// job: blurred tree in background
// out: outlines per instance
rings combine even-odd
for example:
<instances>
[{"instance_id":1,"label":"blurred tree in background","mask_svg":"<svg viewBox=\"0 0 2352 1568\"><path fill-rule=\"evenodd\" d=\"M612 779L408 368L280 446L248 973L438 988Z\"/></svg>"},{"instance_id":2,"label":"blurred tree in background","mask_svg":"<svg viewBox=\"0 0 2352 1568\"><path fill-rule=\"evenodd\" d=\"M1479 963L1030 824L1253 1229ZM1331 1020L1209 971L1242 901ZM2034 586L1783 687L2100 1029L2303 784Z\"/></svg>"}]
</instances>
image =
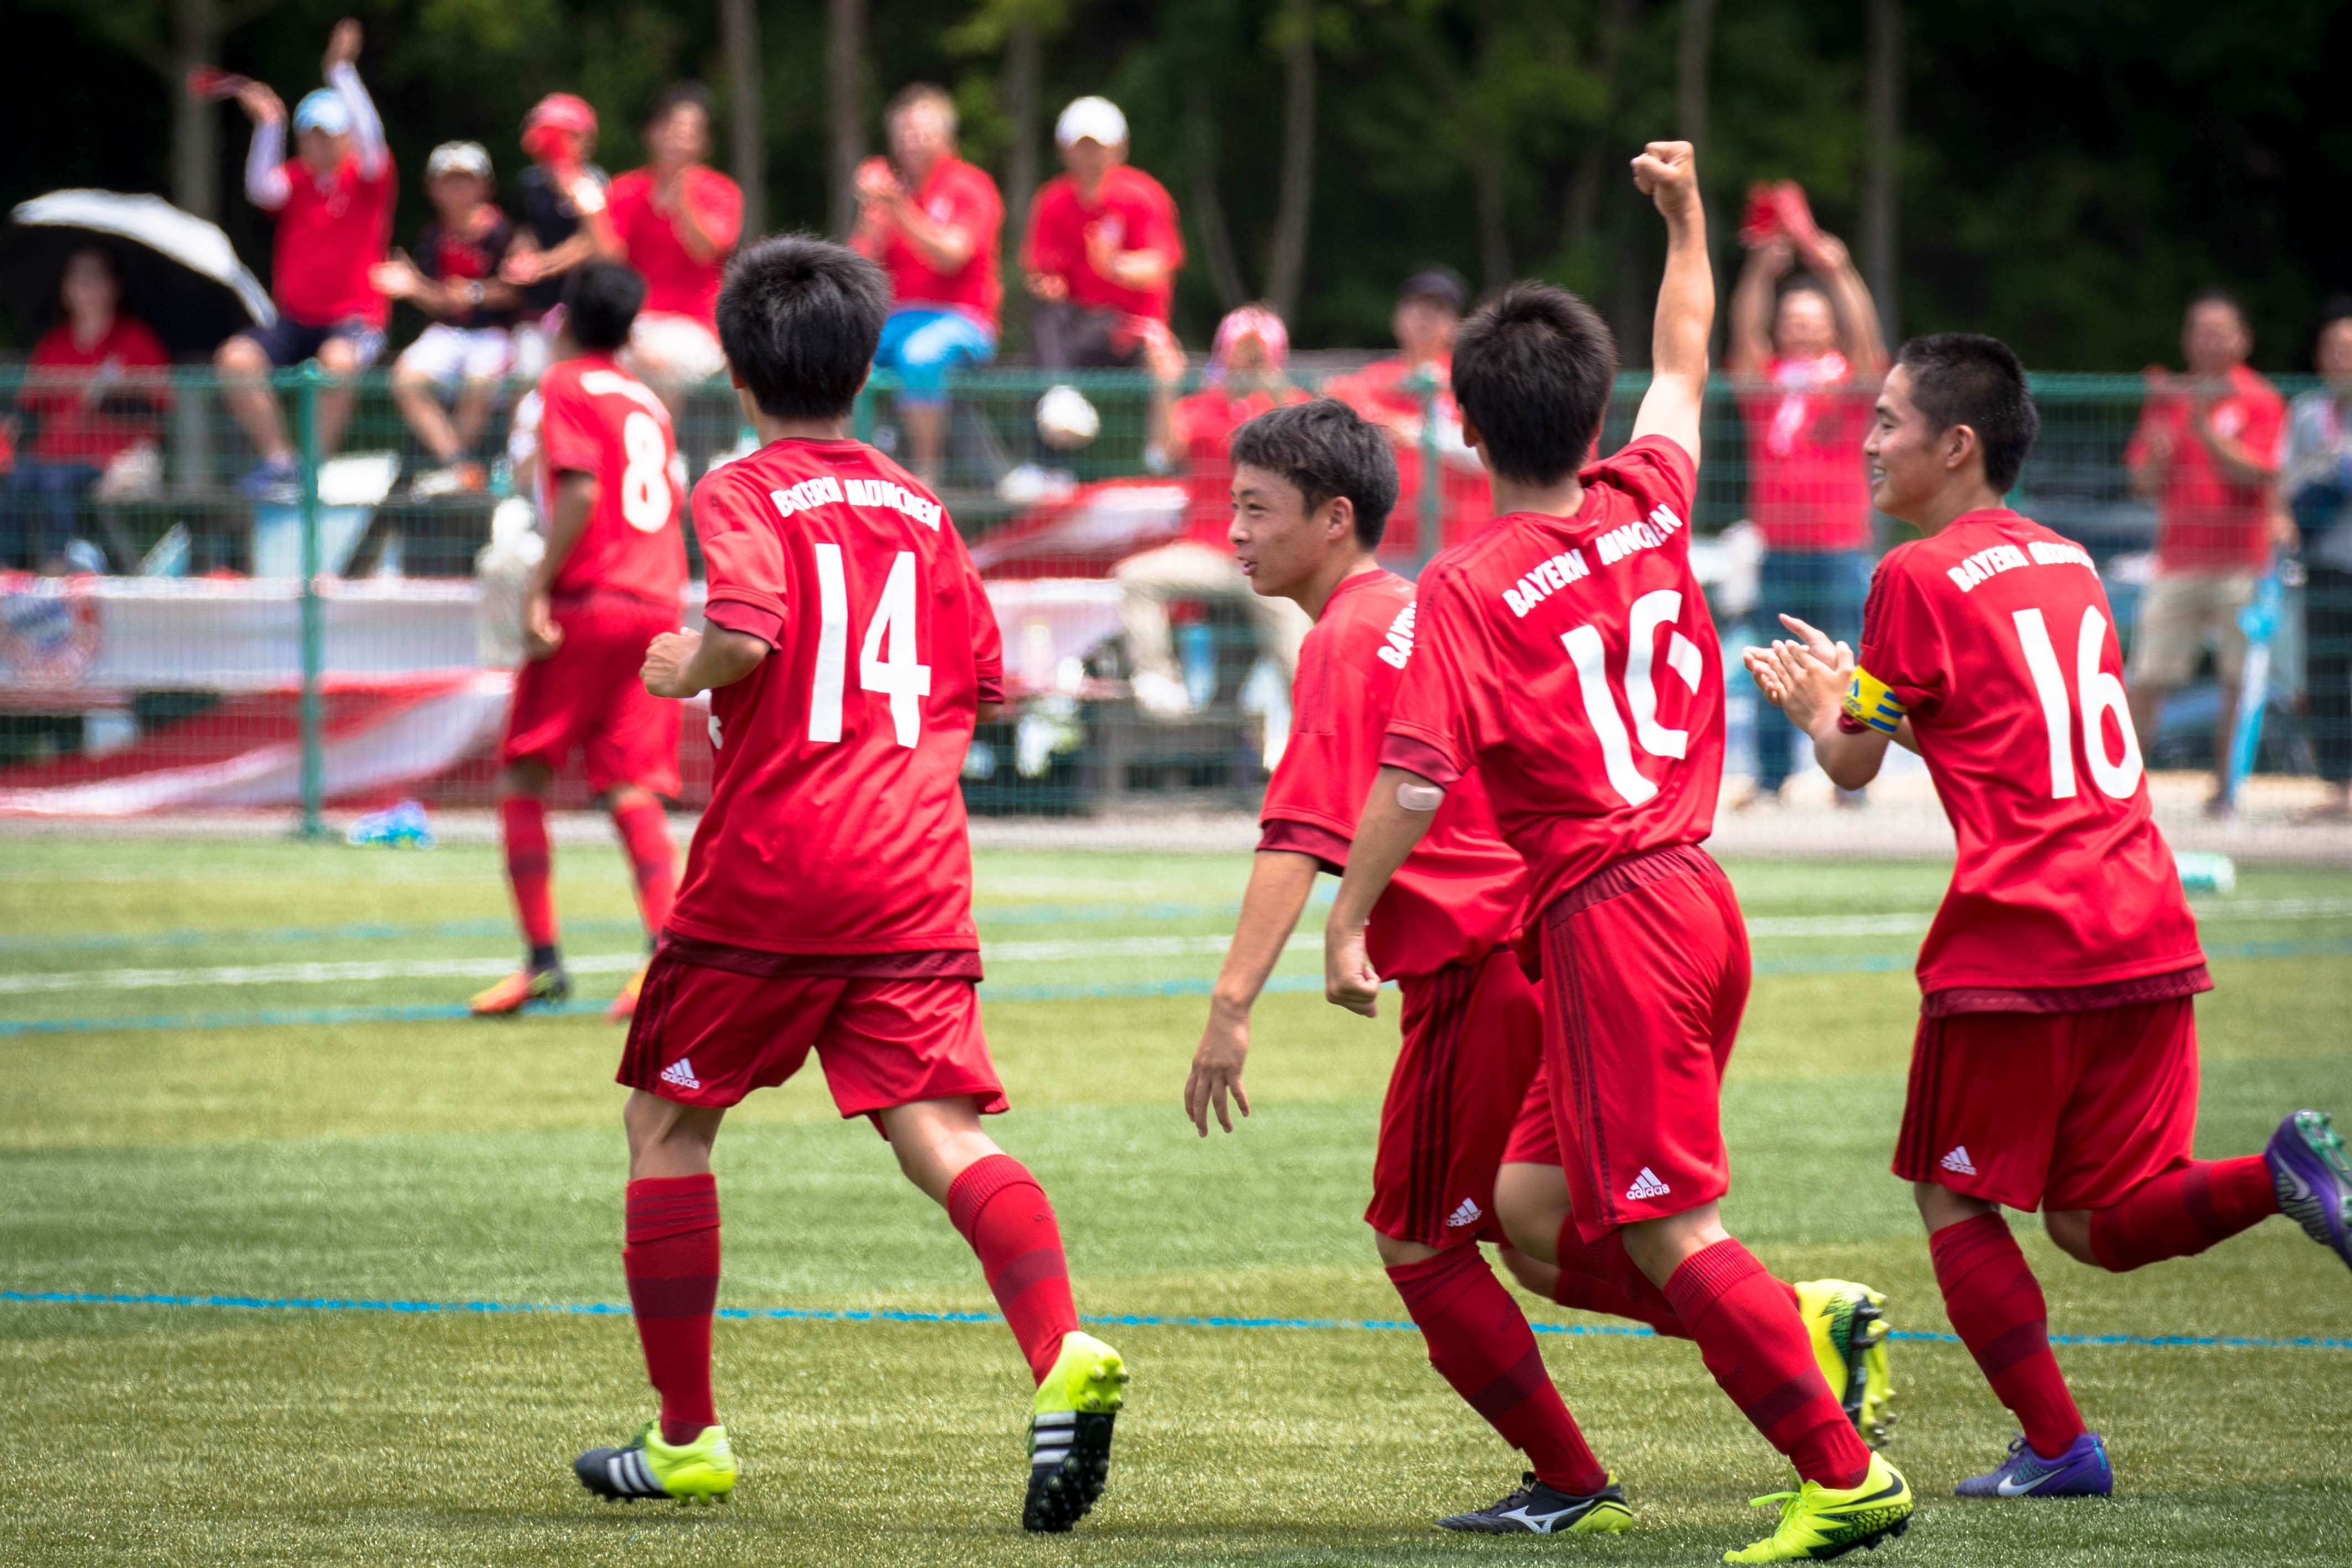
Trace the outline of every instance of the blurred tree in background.
<instances>
[{"instance_id":1,"label":"blurred tree in background","mask_svg":"<svg viewBox=\"0 0 2352 1568\"><path fill-rule=\"evenodd\" d=\"M1294 332L1303 345L1380 344L1395 280L1417 263L1448 261L1481 287L1527 273L1558 279L1595 298L1640 360L1657 239L1622 173L1634 149L1698 116L1722 267L1734 268L1739 195L1754 178L1801 180L1823 220L1864 254L1875 126L1900 125L1884 157L1902 330L1971 327L2005 335L2038 367L2124 371L2173 354L2181 296L2214 281L2247 296L2264 366L2302 369L2321 297L2352 286L2352 100L2334 79L2352 55L2352 0L2278 0L2229 8L2185 0L13 0L8 31L20 82L0 105L0 200L76 184L205 195L249 259L266 262L268 226L238 195L247 128L232 107L176 108L190 38L219 37L216 64L266 78L289 97L317 81L319 53L334 17L353 9L369 29L362 69L383 109L402 168L401 240L427 216L417 177L432 143L478 138L510 175L522 110L548 89L581 91L604 117L601 163L616 172L638 161L637 112L670 79L698 76L719 100L719 162L763 153L770 227L833 227L845 150L880 147L879 106L908 79L940 80L963 109L965 152L1017 193L1055 170L1050 125L1069 97L1099 90L1121 104L1133 125L1134 162L1160 177L1182 206L1191 258L1179 284L1177 327L1196 346L1226 305L1295 291ZM1890 37L1895 96L1871 110L1872 39ZM759 134L748 146L730 136L733 102L756 82ZM728 37L757 39L758 73L730 60Z\"/></svg>"}]
</instances>

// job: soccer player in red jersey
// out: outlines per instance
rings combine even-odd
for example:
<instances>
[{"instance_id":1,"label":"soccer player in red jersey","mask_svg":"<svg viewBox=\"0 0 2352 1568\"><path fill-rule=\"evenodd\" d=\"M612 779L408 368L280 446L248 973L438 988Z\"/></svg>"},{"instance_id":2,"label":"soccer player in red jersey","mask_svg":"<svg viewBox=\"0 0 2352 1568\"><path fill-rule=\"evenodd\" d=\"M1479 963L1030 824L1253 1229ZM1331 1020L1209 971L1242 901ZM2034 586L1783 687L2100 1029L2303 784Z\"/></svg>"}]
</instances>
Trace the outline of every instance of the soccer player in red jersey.
<instances>
[{"instance_id":1,"label":"soccer player in red jersey","mask_svg":"<svg viewBox=\"0 0 2352 1568\"><path fill-rule=\"evenodd\" d=\"M678 708L645 691L636 672L653 638L677 627L687 566L677 520L685 488L667 408L651 391L615 363L645 293L644 282L625 265L598 261L567 274L563 333L575 354L550 367L541 379L541 512L550 520L545 550L524 598L525 662L518 675L502 749L500 815L509 876L528 952L523 969L473 998L476 1015L512 1014L529 1003L561 1000L570 990L559 952L544 796L556 770L575 748L585 752L589 786L609 812L630 862L648 940L658 937L667 921L676 883L675 858L660 796L677 795ZM635 1006L643 969L625 984L607 1016L624 1021Z\"/></svg>"},{"instance_id":2,"label":"soccer player in red jersey","mask_svg":"<svg viewBox=\"0 0 2352 1568\"><path fill-rule=\"evenodd\" d=\"M2078 1260L2118 1272L2199 1252L2281 1210L2352 1265L2352 1165L2325 1114L2299 1110L2283 1121L2264 1153L2208 1162L2191 1158L2199 1074L2192 996L2212 986L2171 854L2153 821L2107 597L2082 548L2002 505L2039 428L2021 365L2003 344L1980 335L1938 334L1906 343L1880 396L1864 450L1872 468L1873 505L1928 535L1889 552L1874 574L1860 654L1791 618L1796 637L1746 655L1760 688L1808 734L1832 781L1854 788L1875 775L1891 741L1923 756L1958 838L1954 879L1916 965L1923 1000L1894 1172L1912 1182L1951 1321L2023 1432L2001 1464L1957 1489L1970 1497L2105 1495L2112 1471L2100 1435L2087 1431L2047 1342L2045 1299L1999 1209L2042 1210L2052 1240Z\"/></svg>"},{"instance_id":3,"label":"soccer player in red jersey","mask_svg":"<svg viewBox=\"0 0 2352 1568\"><path fill-rule=\"evenodd\" d=\"M631 1151L625 1268L660 1415L624 1448L590 1450L575 1465L583 1483L604 1497L724 1495L737 1470L710 1390L709 1333L719 1273L719 1209L709 1152L728 1106L793 1075L814 1049L844 1117L870 1116L915 1185L942 1205L971 1246L1035 1379L1025 1529L1066 1531L1100 1496L1126 1372L1118 1352L1079 1331L1054 1208L1034 1178L983 1132L980 1117L1007 1107L981 1029L970 847L958 776L976 723L1002 704L1001 644L993 610L955 527L936 498L888 458L843 433L889 308L881 268L842 246L792 237L763 242L733 263L718 308L719 327L744 410L765 445L704 479L693 504L709 579L706 631L657 638L644 663L646 689L666 699L711 690L715 777L667 933L656 955L617 1077L634 1091L624 1116Z\"/></svg>"},{"instance_id":4,"label":"soccer player in red jersey","mask_svg":"<svg viewBox=\"0 0 2352 1568\"><path fill-rule=\"evenodd\" d=\"M1688 561L1688 530L1715 295L1690 145L1659 142L1633 161L1634 179L1664 216L1669 244L1654 331L1654 375L1624 449L1579 472L1608 405L1616 357L1606 325L1573 295L1538 284L1510 288L1464 325L1452 366L1466 437L1481 451L1501 517L1486 535L1442 554L1423 575L1415 641L1327 929L1327 994L1370 1016L1381 980L1365 939L1373 907L1434 818L1430 809L1475 769L1506 840L1527 860L1541 961L1544 1048L1561 1162L1563 1239L1612 1249L1628 1294L1661 1289L1725 1392L1802 1477L1771 1534L1726 1560L1761 1563L1834 1554L1906 1529L1913 1502L1904 1479L1864 1444L1821 1371L1795 1296L1723 1229L1717 1207L1728 1184L1718 1110L1719 1086L1750 980L1744 926L1727 879L1696 846L1711 830L1723 757L1723 683L1716 634Z\"/></svg>"},{"instance_id":5,"label":"soccer player in red jersey","mask_svg":"<svg viewBox=\"0 0 2352 1568\"><path fill-rule=\"evenodd\" d=\"M1497 834L1474 773L1458 783L1372 912L1370 942L1381 971L1402 984L1403 1039L1383 1108L1368 1220L1388 1273L1426 1340L1433 1365L1534 1467L1522 1486L1492 1506L1439 1521L1443 1528L1487 1533L1594 1533L1623 1531L1632 1515L1554 1388L1521 1309L1489 1268L1477 1243L1504 1241L1495 1217L1496 1169L1541 1047L1538 1004L1507 941L1524 911L1525 866ZM1294 930L1318 872L1346 867L1358 811L1373 778L1391 703L1414 645L1413 584L1379 567L1376 552L1399 483L1387 434L1328 397L1259 416L1234 436L1231 537L1254 590L1291 600L1315 620L1299 650L1291 739L1268 786L1253 874L1185 1089L1185 1110L1205 1137L1211 1110L1230 1132L1229 1101L1250 1113L1242 1078L1250 1045L1250 1012Z\"/></svg>"}]
</instances>

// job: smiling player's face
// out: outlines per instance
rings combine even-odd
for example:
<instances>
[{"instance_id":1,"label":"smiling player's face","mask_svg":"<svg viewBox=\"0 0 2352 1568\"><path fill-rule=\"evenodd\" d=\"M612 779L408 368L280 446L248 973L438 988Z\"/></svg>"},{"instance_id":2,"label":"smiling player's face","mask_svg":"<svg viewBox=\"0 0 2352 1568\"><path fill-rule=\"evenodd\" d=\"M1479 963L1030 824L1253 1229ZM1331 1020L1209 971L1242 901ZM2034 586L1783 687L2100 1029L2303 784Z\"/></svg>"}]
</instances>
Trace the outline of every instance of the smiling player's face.
<instances>
[{"instance_id":1,"label":"smiling player's face","mask_svg":"<svg viewBox=\"0 0 2352 1568\"><path fill-rule=\"evenodd\" d=\"M1272 597L1296 597L1315 577L1336 550L1344 548L1353 524L1341 500L1309 511L1303 493L1278 472L1244 464L1236 464L1232 483L1233 518L1228 535L1237 560L1256 595Z\"/></svg>"},{"instance_id":2,"label":"smiling player's face","mask_svg":"<svg viewBox=\"0 0 2352 1568\"><path fill-rule=\"evenodd\" d=\"M1912 374L1907 366L1898 365L1889 373L1874 407L1873 424L1864 444L1874 508L1889 516L1910 521L1924 514L1943 485L1948 471L1944 458L1948 442L1910 399Z\"/></svg>"}]
</instances>

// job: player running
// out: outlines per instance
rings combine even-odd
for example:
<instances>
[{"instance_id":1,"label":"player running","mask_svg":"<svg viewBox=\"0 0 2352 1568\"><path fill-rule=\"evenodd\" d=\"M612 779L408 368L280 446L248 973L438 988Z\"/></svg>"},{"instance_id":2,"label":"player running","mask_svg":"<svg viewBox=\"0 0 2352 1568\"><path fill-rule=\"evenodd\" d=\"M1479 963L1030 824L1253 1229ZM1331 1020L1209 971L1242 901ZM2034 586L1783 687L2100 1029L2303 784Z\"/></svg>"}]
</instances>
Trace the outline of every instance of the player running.
<instances>
[{"instance_id":1,"label":"player running","mask_svg":"<svg viewBox=\"0 0 2352 1568\"><path fill-rule=\"evenodd\" d=\"M2000 1465L1958 1486L1961 1497L2106 1495L2113 1472L2101 1436L2086 1429L2048 1343L2044 1298L1999 1208L2042 1209L2051 1239L2076 1259L2118 1272L2204 1249L2282 1210L2352 1265L2352 1165L2326 1115L2302 1110L2283 1121L2263 1155L2192 1160L2199 1074L2192 996L2212 986L2170 851L2153 821L2108 602L2091 558L2078 546L2002 505L2039 428L2018 358L1991 337L1940 333L1906 343L1881 395L1865 444L1875 508L1928 534L1889 552L1874 574L1860 656L1800 620L1782 617L1796 637L1745 655L1759 688L1812 738L1817 760L1841 787L1858 788L1877 774L1890 740L1923 756L1958 838L1954 879L1916 964L1923 998L1894 1172L1912 1181L1951 1322L2023 1431Z\"/></svg>"},{"instance_id":2,"label":"player running","mask_svg":"<svg viewBox=\"0 0 2352 1568\"><path fill-rule=\"evenodd\" d=\"M1328 995L1369 1016L1381 978L1367 952L1367 919L1446 797L1475 767L1506 838L1527 860L1541 961L1544 1056L1576 1228L1588 1247L1617 1232L1625 1293L1660 1288L1727 1394L1800 1472L1771 1534L1725 1560L1748 1563L1831 1556L1904 1531L1914 1508L1909 1486L1860 1438L1822 1373L1793 1294L1722 1228L1717 1205L1727 1187L1718 1089L1750 981L1744 926L1727 879L1700 848L1717 803L1723 743L1723 681L1715 632L1686 556L1714 293L1690 145L1655 142L1633 162L1636 183L1664 216L1669 245L1654 331L1654 375L1626 447L1579 474L1607 405L1615 368L1614 344L1600 318L1574 296L1543 285L1515 285L1465 323L1454 351L1454 382L1465 431L1491 474L1499 520L1486 535L1443 553L1423 576L1415 641L1326 932Z\"/></svg>"},{"instance_id":3,"label":"player running","mask_svg":"<svg viewBox=\"0 0 2352 1568\"><path fill-rule=\"evenodd\" d=\"M570 353L541 377L540 496L548 526L545 552L523 599L526 661L518 674L501 752L500 818L507 868L527 950L524 968L473 997L474 1015L502 1015L569 995L570 984L560 957L544 797L556 770L575 749L584 751L589 788L610 815L630 864L649 943L664 930L676 887L675 857L661 797L678 794L678 706L647 693L636 673L654 637L677 628L688 570L677 518L685 487L669 417L658 396L615 363L646 294L642 279L620 263L591 262L568 275L559 352ZM646 971L637 970L606 1013L616 1023L631 1016Z\"/></svg>"},{"instance_id":4,"label":"player running","mask_svg":"<svg viewBox=\"0 0 2352 1568\"><path fill-rule=\"evenodd\" d=\"M617 1078L635 1090L624 1113L631 1153L624 1265L660 1415L624 1447L591 1449L574 1466L583 1484L605 1498L726 1496L738 1470L711 1398L709 1334L719 1275L719 1208L709 1154L727 1106L793 1076L815 1050L842 1115L871 1117L912 1183L940 1205L973 1249L1035 1379L1025 1529L1066 1531L1100 1496L1127 1371L1113 1348L1078 1331L1055 1213L1034 1177L982 1131L980 1116L1007 1108L981 1030L969 838L958 776L976 724L1002 705L1001 646L993 611L958 533L938 500L889 458L843 432L888 310L888 284L875 264L837 245L794 237L765 241L731 265L716 308L719 331L746 416L765 445L704 479L693 504L709 582L706 632L660 637L645 658L646 688L663 699L711 690L715 778L667 934L655 956Z\"/></svg>"}]
</instances>

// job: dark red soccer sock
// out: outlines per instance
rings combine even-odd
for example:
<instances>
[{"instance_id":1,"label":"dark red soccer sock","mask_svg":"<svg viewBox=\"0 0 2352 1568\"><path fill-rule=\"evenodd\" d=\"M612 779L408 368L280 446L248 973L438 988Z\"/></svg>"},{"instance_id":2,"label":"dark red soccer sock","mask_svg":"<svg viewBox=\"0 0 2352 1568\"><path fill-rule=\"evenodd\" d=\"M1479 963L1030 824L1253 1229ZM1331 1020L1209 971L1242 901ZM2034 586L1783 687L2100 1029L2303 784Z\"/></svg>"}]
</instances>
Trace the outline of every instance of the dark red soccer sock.
<instances>
[{"instance_id":1,"label":"dark red soccer sock","mask_svg":"<svg viewBox=\"0 0 2352 1568\"><path fill-rule=\"evenodd\" d=\"M2212 1162L2192 1162L2147 1179L2111 1206L2092 1211L2089 1237L2092 1253L2101 1267L2120 1273L2164 1259L2194 1255L2280 1211L2266 1160L2257 1155Z\"/></svg>"},{"instance_id":2,"label":"dark red soccer sock","mask_svg":"<svg viewBox=\"0 0 2352 1568\"><path fill-rule=\"evenodd\" d=\"M1514 1447L1525 1451L1538 1479L1562 1492L1590 1496L1608 1484L1604 1472L1551 1382L1526 1317L1475 1244L1452 1247L1427 1259L1386 1268L1414 1322L1423 1333L1432 1364L1456 1392Z\"/></svg>"},{"instance_id":3,"label":"dark red soccer sock","mask_svg":"<svg viewBox=\"0 0 2352 1568\"><path fill-rule=\"evenodd\" d=\"M667 829L667 816L659 802L649 796L636 795L614 803L609 813L620 837L634 876L641 914L648 938L658 938L667 923L675 896L677 882L674 847Z\"/></svg>"},{"instance_id":4,"label":"dark red soccer sock","mask_svg":"<svg viewBox=\"0 0 2352 1568\"><path fill-rule=\"evenodd\" d=\"M1561 1305L1622 1317L1645 1323L1660 1335L1687 1340L1693 1337L1664 1294L1634 1266L1626 1253L1620 1230L1612 1230L1599 1242L1584 1242L1572 1215L1563 1223L1555 1245L1559 1269L1552 1298Z\"/></svg>"},{"instance_id":5,"label":"dark red soccer sock","mask_svg":"<svg viewBox=\"0 0 2352 1568\"><path fill-rule=\"evenodd\" d=\"M660 1394L663 1441L673 1444L688 1443L716 1420L711 1386L711 1326L719 1272L719 1218L714 1175L639 1179L627 1184L624 1266L650 1381Z\"/></svg>"},{"instance_id":6,"label":"dark red soccer sock","mask_svg":"<svg viewBox=\"0 0 2352 1568\"><path fill-rule=\"evenodd\" d=\"M522 932L534 955L553 947L557 941L557 926L551 898L551 858L543 802L534 795L510 795L501 799L499 806L508 873Z\"/></svg>"},{"instance_id":7,"label":"dark red soccer sock","mask_svg":"<svg viewBox=\"0 0 2352 1568\"><path fill-rule=\"evenodd\" d=\"M1789 1287L1773 1277L1735 1239L1727 1238L1686 1258L1664 1285L1664 1293L1697 1343L1705 1364L1739 1409L1776 1448L1787 1455L1801 1477L1835 1489L1857 1486L1868 1473L1870 1455L1818 1369L1808 1333Z\"/></svg>"},{"instance_id":8,"label":"dark red soccer sock","mask_svg":"<svg viewBox=\"0 0 2352 1568\"><path fill-rule=\"evenodd\" d=\"M2045 1297L2001 1215L1996 1211L1932 1231L1929 1241L1936 1273L1950 1321L2001 1402L2015 1415L2032 1448L2043 1458L2056 1458L2084 1431L2084 1423L2048 1342Z\"/></svg>"},{"instance_id":9,"label":"dark red soccer sock","mask_svg":"<svg viewBox=\"0 0 2352 1568\"><path fill-rule=\"evenodd\" d=\"M979 1258L985 1278L1038 1383L1042 1384L1058 1358L1063 1337L1077 1328L1064 1249L1055 1212L1043 1189L1020 1162L1000 1152L979 1159L956 1176L946 1197L949 1217Z\"/></svg>"}]
</instances>

